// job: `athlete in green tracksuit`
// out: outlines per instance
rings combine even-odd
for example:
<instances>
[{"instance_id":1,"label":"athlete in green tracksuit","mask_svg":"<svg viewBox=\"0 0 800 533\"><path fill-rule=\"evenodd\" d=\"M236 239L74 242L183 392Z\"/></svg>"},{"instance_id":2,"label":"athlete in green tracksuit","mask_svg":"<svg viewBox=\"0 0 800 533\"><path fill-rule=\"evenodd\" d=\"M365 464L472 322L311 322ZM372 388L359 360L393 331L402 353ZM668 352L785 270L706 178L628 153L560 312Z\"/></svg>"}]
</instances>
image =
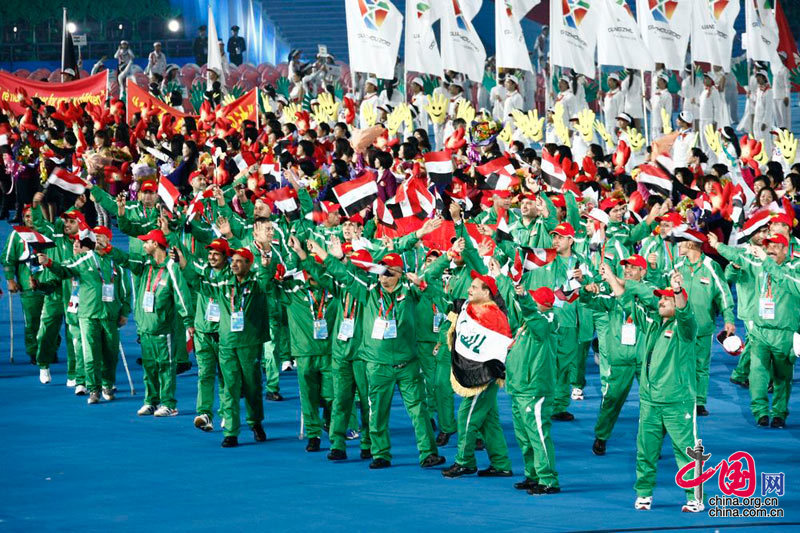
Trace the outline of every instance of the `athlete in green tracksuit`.
<instances>
[{"instance_id":1,"label":"athlete in green tracksuit","mask_svg":"<svg viewBox=\"0 0 800 533\"><path fill-rule=\"evenodd\" d=\"M193 334L193 310L188 307L188 287L179 266L167 255L167 241L161 230L154 230L138 238L144 243L145 256L124 253L117 250L113 251L116 260L122 260L135 276L135 317L141 343L145 388L144 405L137 411L140 416L153 415L161 417L177 415L175 392L176 384L175 342L184 342L174 336L175 314L179 315L185 327Z\"/></svg>"},{"instance_id":2,"label":"athlete in green tracksuit","mask_svg":"<svg viewBox=\"0 0 800 533\"><path fill-rule=\"evenodd\" d=\"M23 239L18 231L14 230L9 234L0 259L2 263L9 293L19 293L23 311L25 338L25 348L32 364L36 364L37 346L36 340L45 298L43 294L32 287L32 277L38 270L37 266L32 270L31 265L32 259L36 256L32 246ZM33 229L31 210L29 206L23 212L24 227ZM48 369L42 368L40 372L40 381L46 383L50 381Z\"/></svg>"},{"instance_id":3,"label":"athlete in green tracksuit","mask_svg":"<svg viewBox=\"0 0 800 533\"><path fill-rule=\"evenodd\" d=\"M558 321L552 310L555 297L551 288L545 286L532 291L526 291L518 284L514 304L517 309L521 324L515 335L515 341L506 360L506 386L512 401L512 412L514 432L523 457L525 479L515 484L515 488L528 491L532 494L552 494L560 491L557 473L555 469L555 455L553 443L550 433L552 408L556 383L557 347L560 338Z\"/></svg>"},{"instance_id":4,"label":"athlete in green tracksuit","mask_svg":"<svg viewBox=\"0 0 800 533\"><path fill-rule=\"evenodd\" d=\"M268 312L270 288L276 265L262 256L257 271L251 270L254 260L253 253L244 247L233 251L229 274L212 282L207 272L196 272L200 279L200 291L220 302L219 341L219 360L224 382L224 404L221 408L225 426L222 447L237 447L240 428L240 398L244 396L248 423L257 442L265 442L266 436L262 424L264 418L261 377L260 356L263 345L269 338Z\"/></svg>"},{"instance_id":5,"label":"athlete in green tracksuit","mask_svg":"<svg viewBox=\"0 0 800 533\"><path fill-rule=\"evenodd\" d=\"M695 363L694 346L697 335L697 326L685 291L682 286L683 280L679 272L673 272L670 282L671 288L655 291L655 295L661 297L658 306L659 320L654 320L641 335L645 346L639 383L640 401L640 413L637 440L636 481L634 486L637 496L634 507L641 510L650 509L656 478L656 469L665 434L670 436L677 465L679 469L692 461L685 450L695 446L697 438L695 406ZM687 504L683 507L683 511L700 512L704 507L703 502L694 500L692 488L686 491ZM637 320L637 324L646 322L646 318Z\"/></svg>"},{"instance_id":6,"label":"athlete in green tracksuit","mask_svg":"<svg viewBox=\"0 0 800 533\"><path fill-rule=\"evenodd\" d=\"M380 261L388 269L379 278L379 282L363 285L360 277L355 277L334 257L330 255L316 242L309 240L310 251L322 259L326 270L335 277L344 281L346 289L362 307L363 347L361 354L366 362L371 410L370 421L373 460L369 468L384 468L390 466L391 457L388 424L394 387L398 386L414 428L421 467L429 467L441 464L446 460L438 454L428 411L424 404L424 387L414 343L416 323L416 307L419 297L419 289L401 281L403 262L398 254L389 254ZM415 280L416 276L411 275L409 279Z\"/></svg>"},{"instance_id":7,"label":"athlete in green tracksuit","mask_svg":"<svg viewBox=\"0 0 800 533\"><path fill-rule=\"evenodd\" d=\"M751 410L758 425L763 426L770 424L769 418L772 417L771 427L784 428L787 415L794 363L797 358L793 350L793 336L800 326L797 310L800 305L800 264L788 261L788 239L783 235L770 235L762 241L763 247L751 246L748 255L744 250L717 243L716 239L710 239L710 244L716 248L722 256L741 265L741 276L752 278L758 307L753 321L754 326L748 343L752 342L750 372L750 384ZM773 395L771 409L768 395L768 387L771 376L773 381Z\"/></svg>"},{"instance_id":8,"label":"athlete in green tracksuit","mask_svg":"<svg viewBox=\"0 0 800 533\"><path fill-rule=\"evenodd\" d=\"M635 255L622 260L624 268L624 281L617 278L611 267L606 264L600 265L600 274L606 283L586 285L581 294L581 299L589 308L605 314L605 335L607 351L603 353L606 361L600 409L594 430L595 438L592 449L596 455L605 455L606 443L612 432L634 380L640 373L644 345L640 333L646 331L653 319L650 315L658 301L653 294L654 287L642 280L646 271L646 261L641 256Z\"/></svg>"}]
</instances>

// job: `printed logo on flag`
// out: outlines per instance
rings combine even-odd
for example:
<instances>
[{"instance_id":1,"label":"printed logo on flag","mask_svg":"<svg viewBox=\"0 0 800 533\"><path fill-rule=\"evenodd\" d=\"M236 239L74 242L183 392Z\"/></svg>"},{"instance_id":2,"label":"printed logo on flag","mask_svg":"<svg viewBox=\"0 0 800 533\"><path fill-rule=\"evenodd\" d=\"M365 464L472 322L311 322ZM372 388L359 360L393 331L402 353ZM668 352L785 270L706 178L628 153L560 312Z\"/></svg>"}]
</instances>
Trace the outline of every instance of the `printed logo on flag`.
<instances>
[{"instance_id":1,"label":"printed logo on flag","mask_svg":"<svg viewBox=\"0 0 800 533\"><path fill-rule=\"evenodd\" d=\"M429 2L425 1L418 1L416 4L416 14L418 19L420 19L427 14L430 10L430 6Z\"/></svg>"},{"instance_id":2,"label":"printed logo on flag","mask_svg":"<svg viewBox=\"0 0 800 533\"><path fill-rule=\"evenodd\" d=\"M649 5L653 19L657 22L662 22L666 23L671 20L674 13L678 5L678 0L649 0Z\"/></svg>"},{"instance_id":3,"label":"printed logo on flag","mask_svg":"<svg viewBox=\"0 0 800 533\"><path fill-rule=\"evenodd\" d=\"M712 13L715 19L719 20L726 8L729 3L729 0L708 0Z\"/></svg>"},{"instance_id":4,"label":"printed logo on flag","mask_svg":"<svg viewBox=\"0 0 800 533\"><path fill-rule=\"evenodd\" d=\"M632 18L633 14L627 2L627 0L616 0L616 3L620 6L625 8L625 9Z\"/></svg>"},{"instance_id":5,"label":"printed logo on flag","mask_svg":"<svg viewBox=\"0 0 800 533\"><path fill-rule=\"evenodd\" d=\"M590 6L590 0L561 0L564 23L571 28L579 28Z\"/></svg>"},{"instance_id":6,"label":"printed logo on flag","mask_svg":"<svg viewBox=\"0 0 800 533\"><path fill-rule=\"evenodd\" d=\"M511 18L513 14L513 8L512 1L510 0L505 0L505 9L507 17Z\"/></svg>"},{"instance_id":7,"label":"printed logo on flag","mask_svg":"<svg viewBox=\"0 0 800 533\"><path fill-rule=\"evenodd\" d=\"M454 11L458 28L465 31L469 31L470 28L469 23L464 16L464 15L460 6L459 0L452 0L453 4Z\"/></svg>"},{"instance_id":8,"label":"printed logo on flag","mask_svg":"<svg viewBox=\"0 0 800 533\"><path fill-rule=\"evenodd\" d=\"M359 0L358 2L360 11L364 22L368 29L375 30L379 29L383 24L390 11L390 8L386 0Z\"/></svg>"}]
</instances>

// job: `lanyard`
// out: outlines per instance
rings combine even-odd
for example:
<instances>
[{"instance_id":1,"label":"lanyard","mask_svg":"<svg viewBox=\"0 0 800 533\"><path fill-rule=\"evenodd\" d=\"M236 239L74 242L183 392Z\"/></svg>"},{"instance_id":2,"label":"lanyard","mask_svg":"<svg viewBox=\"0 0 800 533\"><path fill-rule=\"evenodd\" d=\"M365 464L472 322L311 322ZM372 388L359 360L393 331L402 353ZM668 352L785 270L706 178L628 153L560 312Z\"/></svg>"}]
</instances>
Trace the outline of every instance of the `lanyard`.
<instances>
[{"instance_id":1,"label":"lanyard","mask_svg":"<svg viewBox=\"0 0 800 533\"><path fill-rule=\"evenodd\" d=\"M233 313L235 311L234 302L235 294L237 291L237 287L239 286L238 281L234 280L234 286L231 292L230 297L231 309ZM239 311L243 311L245 300L245 293L248 289L242 285L242 291L241 295L239 299Z\"/></svg>"},{"instance_id":2,"label":"lanyard","mask_svg":"<svg viewBox=\"0 0 800 533\"><path fill-rule=\"evenodd\" d=\"M394 301L392 301L391 305L386 309L384 314L385 305L384 307L383 293L381 288L379 291L379 297L380 307L378 316L381 317L382 314L384 319L388 318L389 313L393 311L394 305Z\"/></svg>"},{"instance_id":3,"label":"lanyard","mask_svg":"<svg viewBox=\"0 0 800 533\"><path fill-rule=\"evenodd\" d=\"M772 276L763 271L762 276L762 288L761 292L764 297L768 298L772 298L771 277Z\"/></svg>"},{"instance_id":4,"label":"lanyard","mask_svg":"<svg viewBox=\"0 0 800 533\"><path fill-rule=\"evenodd\" d=\"M153 270L153 266L151 265L149 270L146 288L146 292L151 292L151 278ZM157 276L155 280L155 286L157 289L164 270L163 267L158 270Z\"/></svg>"},{"instance_id":5,"label":"lanyard","mask_svg":"<svg viewBox=\"0 0 800 533\"><path fill-rule=\"evenodd\" d=\"M317 301L312 292L309 288L308 292L309 296L309 304L312 316L314 319L318 320L323 318L325 313L326 303L327 291L323 290L320 302L317 305ZM315 313L314 309L315 305L317 307L317 311Z\"/></svg>"},{"instance_id":6,"label":"lanyard","mask_svg":"<svg viewBox=\"0 0 800 533\"><path fill-rule=\"evenodd\" d=\"M672 253L672 252L668 243L665 239L664 242L663 240L664 244L670 262L669 265L671 268L674 264L674 259Z\"/></svg>"},{"instance_id":7,"label":"lanyard","mask_svg":"<svg viewBox=\"0 0 800 533\"><path fill-rule=\"evenodd\" d=\"M105 284L105 279L101 267L100 263L96 255L93 254L93 258L95 263L102 283ZM115 276L115 272L113 260L111 260L111 283L114 283ZM156 283L158 285L158 279Z\"/></svg>"},{"instance_id":8,"label":"lanyard","mask_svg":"<svg viewBox=\"0 0 800 533\"><path fill-rule=\"evenodd\" d=\"M345 319L350 318L350 319L354 318L355 313L356 309L356 302L348 292L345 299L344 316Z\"/></svg>"}]
</instances>

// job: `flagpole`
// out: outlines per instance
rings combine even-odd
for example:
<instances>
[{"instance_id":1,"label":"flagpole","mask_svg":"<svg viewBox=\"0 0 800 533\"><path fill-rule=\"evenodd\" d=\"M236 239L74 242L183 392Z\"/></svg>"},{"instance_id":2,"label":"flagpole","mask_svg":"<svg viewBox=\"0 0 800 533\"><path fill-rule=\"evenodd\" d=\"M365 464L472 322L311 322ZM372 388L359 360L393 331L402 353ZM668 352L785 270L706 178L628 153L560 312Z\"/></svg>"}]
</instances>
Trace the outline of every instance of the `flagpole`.
<instances>
[{"instance_id":1,"label":"flagpole","mask_svg":"<svg viewBox=\"0 0 800 533\"><path fill-rule=\"evenodd\" d=\"M67 8L63 6L62 11L62 38L61 61L61 69L63 74L64 67L66 46L67 17Z\"/></svg>"},{"instance_id":2,"label":"flagpole","mask_svg":"<svg viewBox=\"0 0 800 533\"><path fill-rule=\"evenodd\" d=\"M650 140L649 135L649 130L647 117L646 94L644 72L644 70L640 70L642 86L642 94L643 116L643 121L646 141L649 145ZM652 76L654 73L651 73Z\"/></svg>"}]
</instances>

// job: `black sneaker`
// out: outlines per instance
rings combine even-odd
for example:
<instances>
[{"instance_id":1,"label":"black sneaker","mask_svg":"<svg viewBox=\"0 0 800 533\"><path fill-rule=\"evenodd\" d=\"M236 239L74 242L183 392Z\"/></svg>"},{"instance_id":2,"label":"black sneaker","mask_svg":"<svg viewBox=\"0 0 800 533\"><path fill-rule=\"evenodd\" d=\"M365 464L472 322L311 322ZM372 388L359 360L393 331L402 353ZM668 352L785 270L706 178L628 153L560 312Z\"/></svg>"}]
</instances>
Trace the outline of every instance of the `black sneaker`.
<instances>
[{"instance_id":1,"label":"black sneaker","mask_svg":"<svg viewBox=\"0 0 800 533\"><path fill-rule=\"evenodd\" d=\"M283 401L283 396L278 392L267 392L266 395L266 400L271 401Z\"/></svg>"},{"instance_id":2,"label":"black sneaker","mask_svg":"<svg viewBox=\"0 0 800 533\"><path fill-rule=\"evenodd\" d=\"M514 483L514 488L518 490L522 490L526 491L533 488L539 484L537 482L528 478L526 478L520 482Z\"/></svg>"},{"instance_id":3,"label":"black sneaker","mask_svg":"<svg viewBox=\"0 0 800 533\"><path fill-rule=\"evenodd\" d=\"M698 405L696 408L696 412L697 416L707 416L710 414L709 413L706 408L702 405Z\"/></svg>"},{"instance_id":4,"label":"black sneaker","mask_svg":"<svg viewBox=\"0 0 800 533\"><path fill-rule=\"evenodd\" d=\"M743 381L735 380L735 379L731 377L730 382L738 386L745 388L749 388L749 381L747 380Z\"/></svg>"},{"instance_id":5,"label":"black sneaker","mask_svg":"<svg viewBox=\"0 0 800 533\"><path fill-rule=\"evenodd\" d=\"M560 493L560 487L554 487L538 484L533 488L528 490L529 494L537 495L541 495L554 494Z\"/></svg>"},{"instance_id":6,"label":"black sneaker","mask_svg":"<svg viewBox=\"0 0 800 533\"><path fill-rule=\"evenodd\" d=\"M265 442L267 439L265 432L261 424L257 424L252 427L253 434L255 442Z\"/></svg>"},{"instance_id":7,"label":"black sneaker","mask_svg":"<svg viewBox=\"0 0 800 533\"><path fill-rule=\"evenodd\" d=\"M557 413L556 413L551 416L551 420L560 421L572 421L575 419L574 415L566 411L563 412Z\"/></svg>"},{"instance_id":8,"label":"black sneaker","mask_svg":"<svg viewBox=\"0 0 800 533\"><path fill-rule=\"evenodd\" d=\"M344 450L335 449L331 449L327 455L327 459L331 461L340 461L348 459L346 453Z\"/></svg>"},{"instance_id":9,"label":"black sneaker","mask_svg":"<svg viewBox=\"0 0 800 533\"><path fill-rule=\"evenodd\" d=\"M367 449L361 449L360 452L360 457L362 460L371 459L372 455L371 450Z\"/></svg>"},{"instance_id":10,"label":"black sneaker","mask_svg":"<svg viewBox=\"0 0 800 533\"><path fill-rule=\"evenodd\" d=\"M783 418L779 417L773 417L770 426L772 428L780 429L785 428L785 421Z\"/></svg>"},{"instance_id":11,"label":"black sneaker","mask_svg":"<svg viewBox=\"0 0 800 533\"><path fill-rule=\"evenodd\" d=\"M602 439L596 438L594 441L592 448L592 452L597 456L601 456L606 454L606 441Z\"/></svg>"},{"instance_id":12,"label":"black sneaker","mask_svg":"<svg viewBox=\"0 0 800 533\"><path fill-rule=\"evenodd\" d=\"M390 467L391 465L390 461L382 458L376 458L370 463L369 468L372 469L381 469Z\"/></svg>"},{"instance_id":13,"label":"black sneaker","mask_svg":"<svg viewBox=\"0 0 800 533\"><path fill-rule=\"evenodd\" d=\"M768 427L769 425L769 416L765 415L759 418L757 422L757 425L761 427Z\"/></svg>"},{"instance_id":14,"label":"black sneaker","mask_svg":"<svg viewBox=\"0 0 800 533\"><path fill-rule=\"evenodd\" d=\"M223 448L237 447L238 445L238 438L235 436L225 436L221 444Z\"/></svg>"},{"instance_id":15,"label":"black sneaker","mask_svg":"<svg viewBox=\"0 0 800 533\"><path fill-rule=\"evenodd\" d=\"M319 437L314 437L309 439L306 448L306 452L316 452L320 451L320 445L321 441Z\"/></svg>"},{"instance_id":16,"label":"black sneaker","mask_svg":"<svg viewBox=\"0 0 800 533\"><path fill-rule=\"evenodd\" d=\"M487 468L478 471L478 477L512 477L513 474L511 470L499 470L491 466Z\"/></svg>"},{"instance_id":17,"label":"black sneaker","mask_svg":"<svg viewBox=\"0 0 800 533\"><path fill-rule=\"evenodd\" d=\"M192 363L190 362L182 362L184 363L179 363L177 364L176 375L179 375L186 372L192 368Z\"/></svg>"},{"instance_id":18,"label":"black sneaker","mask_svg":"<svg viewBox=\"0 0 800 533\"><path fill-rule=\"evenodd\" d=\"M136 361L137 365L142 366L142 358L140 357L136 359Z\"/></svg>"},{"instance_id":19,"label":"black sneaker","mask_svg":"<svg viewBox=\"0 0 800 533\"><path fill-rule=\"evenodd\" d=\"M444 456L441 456L435 453L428 455L422 462L421 465L422 468L428 468L439 465L443 464L446 460Z\"/></svg>"},{"instance_id":20,"label":"black sneaker","mask_svg":"<svg viewBox=\"0 0 800 533\"><path fill-rule=\"evenodd\" d=\"M477 468L471 468L455 463L443 471L442 472L442 476L449 478L457 478L466 475L471 475L477 473Z\"/></svg>"},{"instance_id":21,"label":"black sneaker","mask_svg":"<svg viewBox=\"0 0 800 533\"><path fill-rule=\"evenodd\" d=\"M434 418L430 418L432 429L435 433L437 430L437 426L436 422Z\"/></svg>"},{"instance_id":22,"label":"black sneaker","mask_svg":"<svg viewBox=\"0 0 800 533\"><path fill-rule=\"evenodd\" d=\"M481 439L476 439L476 442L475 447L476 451L480 451L485 450L485 444L483 440Z\"/></svg>"},{"instance_id":23,"label":"black sneaker","mask_svg":"<svg viewBox=\"0 0 800 533\"><path fill-rule=\"evenodd\" d=\"M440 432L436 438L436 443L437 447L442 447L447 445L452 435L456 433L450 433Z\"/></svg>"}]
</instances>

